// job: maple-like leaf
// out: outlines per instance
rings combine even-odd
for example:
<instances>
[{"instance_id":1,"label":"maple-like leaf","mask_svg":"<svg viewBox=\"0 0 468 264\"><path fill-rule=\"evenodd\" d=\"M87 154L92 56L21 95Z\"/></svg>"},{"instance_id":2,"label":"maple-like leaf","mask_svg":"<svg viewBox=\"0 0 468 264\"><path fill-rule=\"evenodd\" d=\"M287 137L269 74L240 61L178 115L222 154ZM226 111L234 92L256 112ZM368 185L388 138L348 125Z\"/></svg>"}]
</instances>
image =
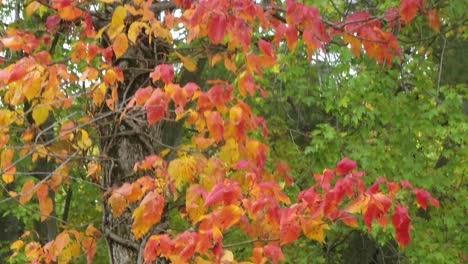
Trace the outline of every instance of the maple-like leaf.
<instances>
[{"instance_id":1,"label":"maple-like leaf","mask_svg":"<svg viewBox=\"0 0 468 264\"><path fill-rule=\"evenodd\" d=\"M410 240L410 236L409 231L411 219L408 215L408 210L406 206L403 206L399 204L395 206L394 212L392 216L392 223L395 229L396 237L396 239L402 248L404 248Z\"/></svg>"},{"instance_id":2,"label":"maple-like leaf","mask_svg":"<svg viewBox=\"0 0 468 264\"><path fill-rule=\"evenodd\" d=\"M357 38L353 36L348 34L344 34L343 37L343 41L346 43L351 45L351 51L355 57L359 57L361 52L362 46L362 45L361 41Z\"/></svg>"},{"instance_id":3,"label":"maple-like leaf","mask_svg":"<svg viewBox=\"0 0 468 264\"><path fill-rule=\"evenodd\" d=\"M407 24L416 16L418 9L422 8L422 0L401 0L399 12L401 19Z\"/></svg>"},{"instance_id":4,"label":"maple-like leaf","mask_svg":"<svg viewBox=\"0 0 468 264\"><path fill-rule=\"evenodd\" d=\"M422 207L425 211L427 208L427 201L429 200L430 203L435 207L439 207L439 201L431 196L427 190L415 188L414 191L418 205Z\"/></svg>"}]
</instances>

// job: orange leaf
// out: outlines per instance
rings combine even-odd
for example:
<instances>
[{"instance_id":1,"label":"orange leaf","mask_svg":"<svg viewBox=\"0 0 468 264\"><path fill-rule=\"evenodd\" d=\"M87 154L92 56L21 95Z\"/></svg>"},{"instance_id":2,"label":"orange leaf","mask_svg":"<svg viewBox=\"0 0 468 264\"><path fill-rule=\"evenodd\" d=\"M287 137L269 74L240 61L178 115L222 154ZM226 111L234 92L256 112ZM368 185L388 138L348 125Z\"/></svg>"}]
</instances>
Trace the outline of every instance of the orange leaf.
<instances>
[{"instance_id":1,"label":"orange leaf","mask_svg":"<svg viewBox=\"0 0 468 264\"><path fill-rule=\"evenodd\" d=\"M440 19L437 10L433 9L427 12L426 17L428 21L429 25L434 31L439 32L440 30Z\"/></svg>"},{"instance_id":2,"label":"orange leaf","mask_svg":"<svg viewBox=\"0 0 468 264\"><path fill-rule=\"evenodd\" d=\"M41 201L45 200L48 196L48 185L45 183L41 183L36 189L36 195L39 201Z\"/></svg>"},{"instance_id":3,"label":"orange leaf","mask_svg":"<svg viewBox=\"0 0 468 264\"><path fill-rule=\"evenodd\" d=\"M355 37L348 34L344 34L343 37L343 41L346 43L351 45L351 51L355 57L359 57L362 47L361 41Z\"/></svg>"},{"instance_id":4,"label":"orange leaf","mask_svg":"<svg viewBox=\"0 0 468 264\"><path fill-rule=\"evenodd\" d=\"M129 46L127 37L125 33L120 33L114 40L113 44L113 48L116 58L117 59L123 55L127 50Z\"/></svg>"},{"instance_id":5,"label":"orange leaf","mask_svg":"<svg viewBox=\"0 0 468 264\"><path fill-rule=\"evenodd\" d=\"M22 204L23 204L30 200L32 197L34 193L33 190L33 188L35 184L33 180L31 179L29 180L28 180L24 183L21 191L21 195L19 199L19 203Z\"/></svg>"},{"instance_id":6,"label":"orange leaf","mask_svg":"<svg viewBox=\"0 0 468 264\"><path fill-rule=\"evenodd\" d=\"M206 111L204 114L206 120L206 124L210 133L211 137L216 140L217 143L223 139L224 127L223 123L224 123L219 112L213 111Z\"/></svg>"},{"instance_id":7,"label":"orange leaf","mask_svg":"<svg viewBox=\"0 0 468 264\"><path fill-rule=\"evenodd\" d=\"M53 203L51 198L50 197L47 197L41 201L40 199L39 202L39 208L41 215L41 221L45 221L53 210Z\"/></svg>"},{"instance_id":8,"label":"orange leaf","mask_svg":"<svg viewBox=\"0 0 468 264\"><path fill-rule=\"evenodd\" d=\"M58 9L58 11L57 11L60 17L64 20L72 21L80 17L84 14L82 10L74 6L68 5L70 6L68 6Z\"/></svg>"}]
</instances>

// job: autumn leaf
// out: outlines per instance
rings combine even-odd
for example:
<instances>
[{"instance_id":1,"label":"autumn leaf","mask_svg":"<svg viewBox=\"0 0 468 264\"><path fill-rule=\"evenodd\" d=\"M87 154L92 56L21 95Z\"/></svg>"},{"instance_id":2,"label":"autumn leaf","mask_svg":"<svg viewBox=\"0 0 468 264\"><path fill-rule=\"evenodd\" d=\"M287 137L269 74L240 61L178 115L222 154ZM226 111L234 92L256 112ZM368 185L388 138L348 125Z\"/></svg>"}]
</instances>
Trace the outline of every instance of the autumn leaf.
<instances>
[{"instance_id":1,"label":"autumn leaf","mask_svg":"<svg viewBox=\"0 0 468 264\"><path fill-rule=\"evenodd\" d=\"M49 197L44 198L46 199L40 200L39 201L39 210L41 214L41 218L40 216L41 221L45 221L53 210L53 202L51 198Z\"/></svg>"},{"instance_id":2,"label":"autumn leaf","mask_svg":"<svg viewBox=\"0 0 468 264\"><path fill-rule=\"evenodd\" d=\"M121 33L117 35L113 42L113 45L112 45L116 58L117 59L123 55L124 55L127 50L129 46L127 37L125 33Z\"/></svg>"},{"instance_id":3,"label":"autumn leaf","mask_svg":"<svg viewBox=\"0 0 468 264\"><path fill-rule=\"evenodd\" d=\"M218 44L222 42L226 29L227 25L227 21L225 15L223 14L213 13L208 25L208 35L211 40L214 44Z\"/></svg>"},{"instance_id":4,"label":"autumn leaf","mask_svg":"<svg viewBox=\"0 0 468 264\"><path fill-rule=\"evenodd\" d=\"M44 105L39 105L35 106L32 112L32 116L36 124L36 125L40 125L44 123L47 120L50 108L50 106Z\"/></svg>"},{"instance_id":5,"label":"autumn leaf","mask_svg":"<svg viewBox=\"0 0 468 264\"><path fill-rule=\"evenodd\" d=\"M422 8L422 1L420 0L401 0L399 12L401 19L407 24L416 16L418 9Z\"/></svg>"},{"instance_id":6,"label":"autumn leaf","mask_svg":"<svg viewBox=\"0 0 468 264\"><path fill-rule=\"evenodd\" d=\"M439 201L432 197L429 193L429 192L423 189L421 189L415 188L414 191L418 205L422 207L425 211L427 208L427 201L429 200L430 203L435 207L439 207Z\"/></svg>"},{"instance_id":7,"label":"autumn leaf","mask_svg":"<svg viewBox=\"0 0 468 264\"><path fill-rule=\"evenodd\" d=\"M437 10L433 9L432 9L427 12L426 17L428 21L429 25L435 32L439 32L440 30L440 19Z\"/></svg>"},{"instance_id":8,"label":"autumn leaf","mask_svg":"<svg viewBox=\"0 0 468 264\"><path fill-rule=\"evenodd\" d=\"M157 65L154 70L150 75L151 79L152 77L153 82L155 82L161 79L163 82L167 83L171 83L173 79L174 75L174 69L172 65L166 64L159 64L161 65Z\"/></svg>"},{"instance_id":9,"label":"autumn leaf","mask_svg":"<svg viewBox=\"0 0 468 264\"><path fill-rule=\"evenodd\" d=\"M173 181L176 188L180 188L184 184L188 183L192 183L194 179L196 171L196 159L192 156L184 156L174 160L169 164L168 168L168 172L172 181Z\"/></svg>"},{"instance_id":10,"label":"autumn leaf","mask_svg":"<svg viewBox=\"0 0 468 264\"><path fill-rule=\"evenodd\" d=\"M190 72L195 72L197 68L196 64L194 63L192 59L188 58L177 52L175 52L176 54L179 58L183 64L184 68L186 69Z\"/></svg>"},{"instance_id":11,"label":"autumn leaf","mask_svg":"<svg viewBox=\"0 0 468 264\"><path fill-rule=\"evenodd\" d=\"M132 214L133 221L132 228L132 232L137 239L144 235L150 228L152 226L160 221L163 212L165 200L163 196L154 191L147 194L140 204L140 206L135 209Z\"/></svg>"},{"instance_id":12,"label":"autumn leaf","mask_svg":"<svg viewBox=\"0 0 468 264\"><path fill-rule=\"evenodd\" d=\"M357 168L357 163L347 157L346 157L337 163L335 171L337 172L335 173L341 173L345 174L352 170Z\"/></svg>"},{"instance_id":13,"label":"autumn leaf","mask_svg":"<svg viewBox=\"0 0 468 264\"><path fill-rule=\"evenodd\" d=\"M311 239L316 240L323 243L325 242L324 230L326 230L330 229L327 223L325 223L322 219L316 218L317 219L313 219L306 217L301 217L301 224L302 230L305 236Z\"/></svg>"},{"instance_id":14,"label":"autumn leaf","mask_svg":"<svg viewBox=\"0 0 468 264\"><path fill-rule=\"evenodd\" d=\"M223 139L224 127L224 123L219 112L213 111L206 111L204 114L206 121L207 127L209 131L212 138L217 142L221 141Z\"/></svg>"},{"instance_id":15,"label":"autumn leaf","mask_svg":"<svg viewBox=\"0 0 468 264\"><path fill-rule=\"evenodd\" d=\"M33 188L35 184L33 180L29 179L31 180L28 180L24 183L22 188L21 191L21 195L19 199L19 202L20 204L24 204L29 201L32 197L34 193L34 192Z\"/></svg>"},{"instance_id":16,"label":"autumn leaf","mask_svg":"<svg viewBox=\"0 0 468 264\"><path fill-rule=\"evenodd\" d=\"M359 57L361 52L362 46L361 41L357 38L348 34L344 34L343 37L343 41L346 43L351 45L351 51L355 57Z\"/></svg>"},{"instance_id":17,"label":"autumn leaf","mask_svg":"<svg viewBox=\"0 0 468 264\"><path fill-rule=\"evenodd\" d=\"M118 35L121 33L125 26L124 23L127 13L127 9L123 6L119 6L114 9L114 12L112 16L111 22L107 30L107 33L110 39L112 40Z\"/></svg>"},{"instance_id":18,"label":"autumn leaf","mask_svg":"<svg viewBox=\"0 0 468 264\"><path fill-rule=\"evenodd\" d=\"M165 93L159 88L157 88L152 92L151 97L147 100L145 104L145 108L147 115L147 121L149 125L151 125L159 121L163 118L167 108L168 104L168 99Z\"/></svg>"},{"instance_id":19,"label":"autumn leaf","mask_svg":"<svg viewBox=\"0 0 468 264\"><path fill-rule=\"evenodd\" d=\"M64 7L57 10L57 11L59 15L63 20L72 21L82 16L83 16L83 11L75 6L70 5L65 7Z\"/></svg>"},{"instance_id":20,"label":"autumn leaf","mask_svg":"<svg viewBox=\"0 0 468 264\"><path fill-rule=\"evenodd\" d=\"M278 263L280 261L285 259L285 258L281 249L279 246L271 244L268 245L264 247L264 252L265 256L269 257L274 263Z\"/></svg>"},{"instance_id":21,"label":"autumn leaf","mask_svg":"<svg viewBox=\"0 0 468 264\"><path fill-rule=\"evenodd\" d=\"M399 204L395 207L392 217L392 223L395 229L396 236L395 240L396 239L401 247L404 248L410 240L409 230L410 226L411 219L408 215L408 208Z\"/></svg>"},{"instance_id":22,"label":"autumn leaf","mask_svg":"<svg viewBox=\"0 0 468 264\"><path fill-rule=\"evenodd\" d=\"M137 42L137 39L142 29L144 28L149 31L149 27L147 23L141 22L133 22L130 26L128 32L128 39L134 44L138 43Z\"/></svg>"}]
</instances>

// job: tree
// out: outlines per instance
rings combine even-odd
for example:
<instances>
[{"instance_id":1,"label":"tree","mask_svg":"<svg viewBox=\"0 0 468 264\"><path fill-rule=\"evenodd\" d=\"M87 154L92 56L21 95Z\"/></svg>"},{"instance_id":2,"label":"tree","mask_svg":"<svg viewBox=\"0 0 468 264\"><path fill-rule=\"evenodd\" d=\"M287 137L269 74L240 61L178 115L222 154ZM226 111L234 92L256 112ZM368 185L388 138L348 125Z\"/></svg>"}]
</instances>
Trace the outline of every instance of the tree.
<instances>
[{"instance_id":1,"label":"tree","mask_svg":"<svg viewBox=\"0 0 468 264\"><path fill-rule=\"evenodd\" d=\"M319 49L322 53L334 45L348 45L356 58L364 53L385 68L401 60L403 55L393 31L405 27L420 13L426 16L430 27L439 31L439 21L436 9L421 1L405 1L382 12L355 11L341 16L335 23L321 17L317 8L293 1L280 2L224 1L176 1L172 2L116 1L84 2L40 0L22 6L18 1L15 15L9 11L12 3L2 3L10 19L0 40L5 51L0 72L1 94L0 137L2 178L5 197L1 203L11 202L39 213L40 217L35 225L41 241L35 243L35 232L27 232L10 246L13 251L32 262L69 262L84 252L89 263L94 257L100 237L106 241L111 263L151 262L158 258L176 263L191 260L199 262L234 261L231 247L249 245L251 261L260 263L268 259L277 262L284 259L282 247L298 239L302 234L310 239L325 243L324 231L341 223L354 229L361 220L370 232L375 221L384 228L391 220L396 239L402 248L409 242L410 219L406 204L413 203L412 193L422 208L439 203L426 190L415 187L406 180L394 181L379 178L367 188L355 161L345 157L333 168L314 175L314 180L294 197L290 197L282 190L293 183L289 167L268 157L266 122L251 108L270 91L259 85L270 69L278 66L279 49L305 49L307 63ZM87 225L96 212L71 218L71 198L76 195L85 200L91 195L94 211L102 204L101 226ZM231 243L224 242L229 232L242 233L244 240Z\"/></svg>"}]
</instances>

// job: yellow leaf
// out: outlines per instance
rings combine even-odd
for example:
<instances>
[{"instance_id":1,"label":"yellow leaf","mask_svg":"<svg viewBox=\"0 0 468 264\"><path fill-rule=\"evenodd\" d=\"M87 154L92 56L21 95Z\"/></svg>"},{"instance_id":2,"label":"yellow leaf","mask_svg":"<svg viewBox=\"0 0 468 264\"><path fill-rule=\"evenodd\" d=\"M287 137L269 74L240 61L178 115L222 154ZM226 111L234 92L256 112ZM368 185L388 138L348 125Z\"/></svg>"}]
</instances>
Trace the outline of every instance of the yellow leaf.
<instances>
[{"instance_id":1,"label":"yellow leaf","mask_svg":"<svg viewBox=\"0 0 468 264\"><path fill-rule=\"evenodd\" d=\"M125 27L124 22L127 12L126 8L123 6L118 6L114 11L111 22L107 31L108 35L111 40L115 38L119 33L121 33L124 28Z\"/></svg>"},{"instance_id":2,"label":"yellow leaf","mask_svg":"<svg viewBox=\"0 0 468 264\"><path fill-rule=\"evenodd\" d=\"M185 156L174 160L169 164L168 168L168 172L176 188L181 187L185 183L192 182L195 175L196 169L196 160L191 156Z\"/></svg>"},{"instance_id":3,"label":"yellow leaf","mask_svg":"<svg viewBox=\"0 0 468 264\"><path fill-rule=\"evenodd\" d=\"M36 125L40 125L46 121L47 119L50 107L46 105L39 105L35 107L32 112L32 116L36 124Z\"/></svg>"},{"instance_id":4,"label":"yellow leaf","mask_svg":"<svg viewBox=\"0 0 468 264\"><path fill-rule=\"evenodd\" d=\"M116 58L118 58L122 56L127 50L129 46L127 37L125 33L120 33L115 39L113 43L113 48Z\"/></svg>"},{"instance_id":5,"label":"yellow leaf","mask_svg":"<svg viewBox=\"0 0 468 264\"><path fill-rule=\"evenodd\" d=\"M128 39L134 43L135 44L136 44L137 38L143 28L149 30L149 27L147 23L141 22L135 22L131 24L128 31Z\"/></svg>"},{"instance_id":6,"label":"yellow leaf","mask_svg":"<svg viewBox=\"0 0 468 264\"><path fill-rule=\"evenodd\" d=\"M316 240L321 242L325 242L324 238L324 234L323 230L326 229L330 229L329 227L323 220L319 219L310 219L303 217L305 218L301 218L301 226L305 236L311 239Z\"/></svg>"},{"instance_id":7,"label":"yellow leaf","mask_svg":"<svg viewBox=\"0 0 468 264\"><path fill-rule=\"evenodd\" d=\"M78 140L77 144L79 148L81 148L83 150L87 149L92 145L92 141L89 138L88 133L84 130L80 130L81 134L81 136L80 140Z\"/></svg>"},{"instance_id":8,"label":"yellow leaf","mask_svg":"<svg viewBox=\"0 0 468 264\"><path fill-rule=\"evenodd\" d=\"M25 254L27 259L31 261L34 260L36 260L39 256L42 250L42 249L41 245L37 242L31 242L27 244L25 248Z\"/></svg>"},{"instance_id":9,"label":"yellow leaf","mask_svg":"<svg viewBox=\"0 0 468 264\"><path fill-rule=\"evenodd\" d=\"M2 173L2 178L4 182L8 184L12 182L13 182L14 178L14 174L16 171L16 166L12 166L14 167L11 167L8 171L3 174Z\"/></svg>"},{"instance_id":10,"label":"yellow leaf","mask_svg":"<svg viewBox=\"0 0 468 264\"><path fill-rule=\"evenodd\" d=\"M34 12L40 5L38 2L34 1L32 2L27 6L25 11L27 16L30 17Z\"/></svg>"},{"instance_id":11,"label":"yellow leaf","mask_svg":"<svg viewBox=\"0 0 468 264\"><path fill-rule=\"evenodd\" d=\"M34 98L40 93L42 80L40 76L42 74L38 71L35 71L31 76L32 80L29 80L23 87L23 93L28 100L30 101Z\"/></svg>"},{"instance_id":12,"label":"yellow leaf","mask_svg":"<svg viewBox=\"0 0 468 264\"><path fill-rule=\"evenodd\" d=\"M6 168L10 167L11 163L14 153L14 149L10 148L6 148L1 152L0 159L0 164L1 164L0 168L3 170L8 169Z\"/></svg>"},{"instance_id":13,"label":"yellow leaf","mask_svg":"<svg viewBox=\"0 0 468 264\"><path fill-rule=\"evenodd\" d=\"M177 52L175 52L178 57L179 57L182 62L184 67L189 71L191 72L195 72L197 67L196 68L196 64L193 61L193 60L189 58L184 56L181 54Z\"/></svg>"},{"instance_id":14,"label":"yellow leaf","mask_svg":"<svg viewBox=\"0 0 468 264\"><path fill-rule=\"evenodd\" d=\"M24 242L21 240L17 240L11 244L10 249L16 251L20 249L22 246L23 248Z\"/></svg>"}]
</instances>

